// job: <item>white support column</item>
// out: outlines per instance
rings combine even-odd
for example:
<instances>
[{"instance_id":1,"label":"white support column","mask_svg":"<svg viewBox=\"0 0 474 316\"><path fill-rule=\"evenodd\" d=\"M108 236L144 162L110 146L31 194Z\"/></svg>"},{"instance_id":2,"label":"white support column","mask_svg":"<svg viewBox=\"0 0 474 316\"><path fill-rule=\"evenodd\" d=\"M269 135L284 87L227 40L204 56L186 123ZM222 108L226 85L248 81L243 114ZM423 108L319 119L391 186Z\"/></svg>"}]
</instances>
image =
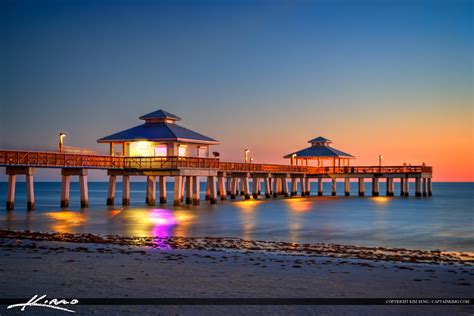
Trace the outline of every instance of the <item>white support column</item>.
<instances>
[{"instance_id":1,"label":"white support column","mask_svg":"<svg viewBox=\"0 0 474 316\"><path fill-rule=\"evenodd\" d=\"M421 189L421 179L422 178L418 177L416 178L415 179L415 194L417 197L421 197L422 196Z\"/></svg>"},{"instance_id":2,"label":"white support column","mask_svg":"<svg viewBox=\"0 0 474 316\"><path fill-rule=\"evenodd\" d=\"M386 178L386 196L393 196L394 194L394 185L393 187L394 179L392 178Z\"/></svg>"},{"instance_id":3,"label":"white support column","mask_svg":"<svg viewBox=\"0 0 474 316\"><path fill-rule=\"evenodd\" d=\"M179 206L181 203L182 185L182 176L175 176L174 191L174 206Z\"/></svg>"},{"instance_id":4,"label":"white support column","mask_svg":"<svg viewBox=\"0 0 474 316\"><path fill-rule=\"evenodd\" d=\"M259 189L258 186L259 178L257 176L253 176L252 185L252 195L254 199L257 199L258 197L258 193Z\"/></svg>"},{"instance_id":5,"label":"white support column","mask_svg":"<svg viewBox=\"0 0 474 316\"><path fill-rule=\"evenodd\" d=\"M156 204L156 177L154 176L148 176L147 179L147 190L148 194L147 199L147 204L150 206L155 206Z\"/></svg>"},{"instance_id":6,"label":"white support column","mask_svg":"<svg viewBox=\"0 0 474 316\"><path fill-rule=\"evenodd\" d=\"M332 178L332 185L331 192L332 196L336 196L336 186L337 180L336 178Z\"/></svg>"},{"instance_id":7,"label":"white support column","mask_svg":"<svg viewBox=\"0 0 474 316\"><path fill-rule=\"evenodd\" d=\"M114 205L115 196L116 190L116 176L114 175L110 175L109 177L108 192L107 196L107 200L106 204L109 205Z\"/></svg>"},{"instance_id":8,"label":"white support column","mask_svg":"<svg viewBox=\"0 0 474 316\"><path fill-rule=\"evenodd\" d=\"M428 181L427 179L428 183L427 182L428 189L427 187L428 191L428 196L432 196L432 178L428 178Z\"/></svg>"},{"instance_id":9,"label":"white support column","mask_svg":"<svg viewBox=\"0 0 474 316\"><path fill-rule=\"evenodd\" d=\"M210 189L210 203L212 204L216 204L217 202L217 198L216 181L215 176L209 176L208 179L209 179Z\"/></svg>"},{"instance_id":10,"label":"white support column","mask_svg":"<svg viewBox=\"0 0 474 316\"><path fill-rule=\"evenodd\" d=\"M322 177L318 177L318 196L322 196L323 194L323 179Z\"/></svg>"},{"instance_id":11,"label":"white support column","mask_svg":"<svg viewBox=\"0 0 474 316\"><path fill-rule=\"evenodd\" d=\"M310 191L310 179L311 178L307 177L305 179L305 191L306 189L305 194L306 196L310 196L311 192Z\"/></svg>"},{"instance_id":12,"label":"white support column","mask_svg":"<svg viewBox=\"0 0 474 316\"><path fill-rule=\"evenodd\" d=\"M246 176L244 176L241 180L243 183L244 197L246 200L250 199L249 181L249 178Z\"/></svg>"},{"instance_id":13,"label":"white support column","mask_svg":"<svg viewBox=\"0 0 474 316\"><path fill-rule=\"evenodd\" d=\"M291 179L291 186L290 191L291 189L290 195L292 196L296 196L297 194L297 178L293 177Z\"/></svg>"},{"instance_id":14,"label":"white support column","mask_svg":"<svg viewBox=\"0 0 474 316\"><path fill-rule=\"evenodd\" d=\"M130 176L128 175L123 175L122 180L122 205L125 206L126 206L130 205Z\"/></svg>"},{"instance_id":15,"label":"white support column","mask_svg":"<svg viewBox=\"0 0 474 316\"><path fill-rule=\"evenodd\" d=\"M164 176L159 176L159 188L160 204L165 204L167 199L167 194L166 189L167 191L166 184L166 177Z\"/></svg>"},{"instance_id":16,"label":"white support column","mask_svg":"<svg viewBox=\"0 0 474 316\"><path fill-rule=\"evenodd\" d=\"M278 178L272 178L273 190L272 189L273 193L273 197L277 197L278 195L278 182Z\"/></svg>"},{"instance_id":17,"label":"white support column","mask_svg":"<svg viewBox=\"0 0 474 316\"><path fill-rule=\"evenodd\" d=\"M231 182L231 199L236 199L237 192L238 188L238 179L234 176L233 175Z\"/></svg>"},{"instance_id":18,"label":"white support column","mask_svg":"<svg viewBox=\"0 0 474 316\"><path fill-rule=\"evenodd\" d=\"M358 195L360 196L364 196L365 194L365 183L364 178L359 178L358 181Z\"/></svg>"},{"instance_id":19,"label":"white support column","mask_svg":"<svg viewBox=\"0 0 474 316\"><path fill-rule=\"evenodd\" d=\"M210 199L211 191L210 193L211 187L210 189L211 184L210 181L211 181L210 177L207 177L206 186L205 196L205 200L210 200Z\"/></svg>"},{"instance_id":20,"label":"white support column","mask_svg":"<svg viewBox=\"0 0 474 316\"><path fill-rule=\"evenodd\" d=\"M13 210L14 208L15 191L16 183L16 175L12 174L11 173L8 177L8 189L6 206L6 210Z\"/></svg>"},{"instance_id":21,"label":"white support column","mask_svg":"<svg viewBox=\"0 0 474 316\"><path fill-rule=\"evenodd\" d=\"M422 194L425 198L427 195L427 178L423 178L422 181Z\"/></svg>"},{"instance_id":22,"label":"white support column","mask_svg":"<svg viewBox=\"0 0 474 316\"><path fill-rule=\"evenodd\" d=\"M181 192L180 199L181 203L184 203L185 188L185 184L187 180L186 177L187 176L182 176L181 181L182 181L181 184Z\"/></svg>"},{"instance_id":23,"label":"white support column","mask_svg":"<svg viewBox=\"0 0 474 316\"><path fill-rule=\"evenodd\" d=\"M267 176L268 177L264 178L264 182L265 196L266 198L270 198L271 197L270 182L270 178Z\"/></svg>"},{"instance_id":24,"label":"white support column","mask_svg":"<svg viewBox=\"0 0 474 316\"><path fill-rule=\"evenodd\" d=\"M404 193L405 191L405 196L409 196L409 193L410 185L408 176L405 180L405 189Z\"/></svg>"},{"instance_id":25,"label":"white support column","mask_svg":"<svg viewBox=\"0 0 474 316\"><path fill-rule=\"evenodd\" d=\"M226 190L224 182L224 177L222 176L218 176L218 184L220 196L221 200L226 200Z\"/></svg>"},{"instance_id":26,"label":"white support column","mask_svg":"<svg viewBox=\"0 0 474 316\"><path fill-rule=\"evenodd\" d=\"M283 177L282 180L282 189L284 197L288 197L289 196L288 191L288 185L286 177Z\"/></svg>"},{"instance_id":27,"label":"white support column","mask_svg":"<svg viewBox=\"0 0 474 316\"><path fill-rule=\"evenodd\" d=\"M87 178L88 178L86 171L85 174L79 175L80 195L80 200L81 208L85 208L88 207L88 182Z\"/></svg>"},{"instance_id":28,"label":"white support column","mask_svg":"<svg viewBox=\"0 0 474 316\"><path fill-rule=\"evenodd\" d=\"M191 204L193 200L193 177L191 176L186 176L186 204Z\"/></svg>"},{"instance_id":29,"label":"white support column","mask_svg":"<svg viewBox=\"0 0 474 316\"><path fill-rule=\"evenodd\" d=\"M60 203L60 207L69 207L70 193L70 176L66 175L62 175L61 197Z\"/></svg>"},{"instance_id":30,"label":"white support column","mask_svg":"<svg viewBox=\"0 0 474 316\"><path fill-rule=\"evenodd\" d=\"M301 197L304 197L306 192L304 177L300 177L300 189Z\"/></svg>"},{"instance_id":31,"label":"white support column","mask_svg":"<svg viewBox=\"0 0 474 316\"><path fill-rule=\"evenodd\" d=\"M193 205L199 205L200 203L200 178L197 176L193 176L192 185L193 183Z\"/></svg>"},{"instance_id":32,"label":"white support column","mask_svg":"<svg viewBox=\"0 0 474 316\"><path fill-rule=\"evenodd\" d=\"M373 177L372 180L372 196L379 196L379 178L375 177Z\"/></svg>"},{"instance_id":33,"label":"white support column","mask_svg":"<svg viewBox=\"0 0 474 316\"><path fill-rule=\"evenodd\" d=\"M350 196L350 179L349 177L345 177L344 181L345 195L346 196Z\"/></svg>"},{"instance_id":34,"label":"white support column","mask_svg":"<svg viewBox=\"0 0 474 316\"><path fill-rule=\"evenodd\" d=\"M27 174L26 177L26 184L27 204L27 209L29 210L33 210L35 206L34 191L34 184L33 175L31 174Z\"/></svg>"}]
</instances>

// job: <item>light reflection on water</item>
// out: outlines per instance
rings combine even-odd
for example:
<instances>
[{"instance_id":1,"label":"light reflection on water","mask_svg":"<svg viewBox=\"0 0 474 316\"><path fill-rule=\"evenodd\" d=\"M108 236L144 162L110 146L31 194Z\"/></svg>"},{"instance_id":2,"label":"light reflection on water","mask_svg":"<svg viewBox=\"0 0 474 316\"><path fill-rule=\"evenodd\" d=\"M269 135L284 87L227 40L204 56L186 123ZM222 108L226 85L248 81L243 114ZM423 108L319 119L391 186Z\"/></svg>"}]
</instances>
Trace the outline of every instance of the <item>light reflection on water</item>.
<instances>
[{"instance_id":1,"label":"light reflection on water","mask_svg":"<svg viewBox=\"0 0 474 316\"><path fill-rule=\"evenodd\" d=\"M130 236L155 236L159 237L176 236L221 236L248 239L288 241L298 243L314 243L319 242L375 246L401 247L425 249L440 249L452 251L474 251L474 214L472 203L473 184L435 184L433 198L369 196L361 198L356 196L294 198L224 201L214 206L203 200L199 206L186 206L174 207L168 204L155 207L143 207L144 191L137 190L137 195L132 197L132 206L123 208L118 205L106 208L103 194L98 195L90 194L89 209L80 209L74 202L77 197L71 196L72 208L63 210L56 208L58 195L57 188L50 183L39 183L41 195L37 195L37 209L31 213L21 207L21 195L17 195L16 208L13 212L0 211L0 229L105 234L114 234ZM4 203L4 192L5 188L0 185L0 203Z\"/></svg>"}]
</instances>

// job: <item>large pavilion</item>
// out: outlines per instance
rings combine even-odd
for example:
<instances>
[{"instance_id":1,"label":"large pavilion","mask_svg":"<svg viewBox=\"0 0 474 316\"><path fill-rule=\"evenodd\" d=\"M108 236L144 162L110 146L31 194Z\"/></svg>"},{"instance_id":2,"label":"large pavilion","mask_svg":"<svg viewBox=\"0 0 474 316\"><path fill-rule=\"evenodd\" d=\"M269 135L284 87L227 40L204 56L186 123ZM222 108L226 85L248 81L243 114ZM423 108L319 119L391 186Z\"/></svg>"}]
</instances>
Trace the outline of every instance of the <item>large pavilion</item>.
<instances>
[{"instance_id":1,"label":"large pavilion","mask_svg":"<svg viewBox=\"0 0 474 316\"><path fill-rule=\"evenodd\" d=\"M220 143L214 139L191 130L176 124L182 118L163 110L157 110L157 111L141 116L140 119L146 122L140 125L105 137L98 140L99 143L110 143L110 155L116 155L114 146L118 144L123 146L120 154L123 156L146 157L160 157L171 156L194 157L209 157L209 145L216 145Z\"/></svg>"},{"instance_id":2,"label":"large pavilion","mask_svg":"<svg viewBox=\"0 0 474 316\"><path fill-rule=\"evenodd\" d=\"M332 141L323 137L319 136L319 137L312 139L307 142L312 145L309 147L289 154L283 157L291 159L291 165L304 165L308 166L310 161L317 161L316 165L323 167L325 161L330 161L332 167L341 167L341 162L343 166L350 166L350 159L354 159L355 157L349 154L336 149L331 147L330 145Z\"/></svg>"}]
</instances>

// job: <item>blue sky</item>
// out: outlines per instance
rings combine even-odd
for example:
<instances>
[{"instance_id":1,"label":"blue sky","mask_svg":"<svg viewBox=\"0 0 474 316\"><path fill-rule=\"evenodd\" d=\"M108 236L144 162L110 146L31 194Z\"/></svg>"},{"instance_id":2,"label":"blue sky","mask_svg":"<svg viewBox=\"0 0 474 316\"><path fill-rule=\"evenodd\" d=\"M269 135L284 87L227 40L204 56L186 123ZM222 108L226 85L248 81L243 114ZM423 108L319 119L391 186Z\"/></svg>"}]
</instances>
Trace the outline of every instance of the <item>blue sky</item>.
<instances>
[{"instance_id":1,"label":"blue sky","mask_svg":"<svg viewBox=\"0 0 474 316\"><path fill-rule=\"evenodd\" d=\"M387 152L397 143L397 151L419 160L437 161L436 140L442 137L461 139L461 146L473 146L472 118L472 60L473 54L472 1L129 1L3 1L0 20L2 41L1 66L0 148L55 149L58 131L68 132L67 144L106 152L106 146L95 143L97 138L139 124L138 116L162 108L183 118L183 125L218 139L223 159L236 160L244 147L251 147L257 161L281 162L284 154L306 146L306 140L321 135L334 140L335 147L356 154L362 164L371 164L377 156L370 147L379 142L377 150ZM402 145L407 136L414 139L416 146ZM446 159L439 162L440 167L454 162ZM393 164L403 160L392 153Z\"/></svg>"}]
</instances>

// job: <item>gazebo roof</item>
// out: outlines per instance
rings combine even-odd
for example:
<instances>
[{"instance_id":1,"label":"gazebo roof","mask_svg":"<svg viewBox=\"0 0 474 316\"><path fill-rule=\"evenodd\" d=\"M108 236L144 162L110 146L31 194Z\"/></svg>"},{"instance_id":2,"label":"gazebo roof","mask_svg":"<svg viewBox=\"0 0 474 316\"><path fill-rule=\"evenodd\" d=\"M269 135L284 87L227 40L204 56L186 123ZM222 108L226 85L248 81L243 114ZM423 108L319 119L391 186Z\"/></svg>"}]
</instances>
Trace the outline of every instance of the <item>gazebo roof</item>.
<instances>
[{"instance_id":1,"label":"gazebo roof","mask_svg":"<svg viewBox=\"0 0 474 316\"><path fill-rule=\"evenodd\" d=\"M185 142L207 144L218 144L219 142L214 139L173 123L181 118L163 110L159 110L140 117L140 119L145 119L146 123L128 129L102 138L97 140L100 143L135 141L155 141L178 142ZM168 122L164 119L169 119L174 122Z\"/></svg>"},{"instance_id":2,"label":"gazebo roof","mask_svg":"<svg viewBox=\"0 0 474 316\"><path fill-rule=\"evenodd\" d=\"M175 115L161 109L156 111L155 111L139 117L139 119L143 120L162 119L168 119L172 120L177 121L181 120L181 118Z\"/></svg>"},{"instance_id":3,"label":"gazebo roof","mask_svg":"<svg viewBox=\"0 0 474 316\"><path fill-rule=\"evenodd\" d=\"M294 154L296 157L313 158L356 158L349 154L331 147L328 145L333 142L326 138L321 136L308 141L312 146L289 154L283 157L286 158L291 158Z\"/></svg>"}]
</instances>

